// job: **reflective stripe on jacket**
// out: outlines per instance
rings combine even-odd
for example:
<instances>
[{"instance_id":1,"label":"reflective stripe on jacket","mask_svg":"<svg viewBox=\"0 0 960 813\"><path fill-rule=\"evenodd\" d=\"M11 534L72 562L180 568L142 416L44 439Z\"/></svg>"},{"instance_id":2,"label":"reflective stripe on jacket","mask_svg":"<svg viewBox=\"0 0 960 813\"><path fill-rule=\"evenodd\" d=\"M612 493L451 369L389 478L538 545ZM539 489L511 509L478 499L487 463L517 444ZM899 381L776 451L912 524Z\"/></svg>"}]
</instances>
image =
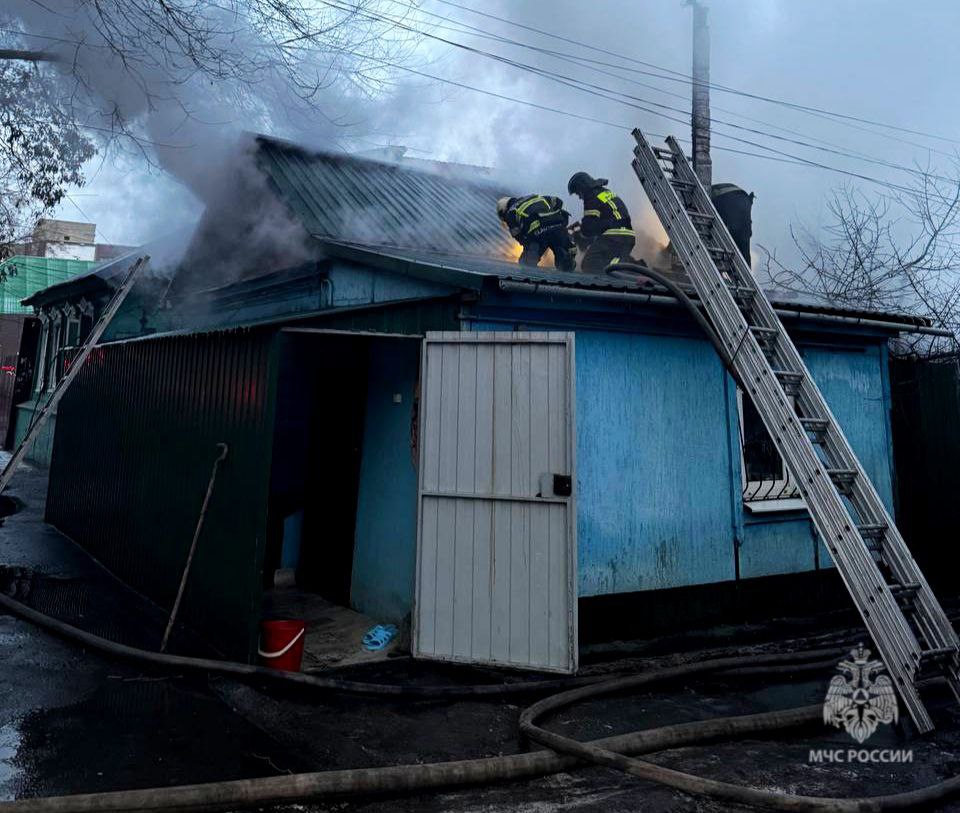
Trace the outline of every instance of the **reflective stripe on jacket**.
<instances>
[{"instance_id":1,"label":"reflective stripe on jacket","mask_svg":"<svg viewBox=\"0 0 960 813\"><path fill-rule=\"evenodd\" d=\"M604 187L599 187L589 191L584 198L584 213L581 225L581 232L587 239L593 239L603 234L634 236L630 214L623 200L612 191Z\"/></svg>"},{"instance_id":2,"label":"reflective stripe on jacket","mask_svg":"<svg viewBox=\"0 0 960 813\"><path fill-rule=\"evenodd\" d=\"M539 195L531 195L520 199L506 212L505 220L513 236L522 243L535 239L543 233L566 227L567 217L563 210L563 201L559 197Z\"/></svg>"}]
</instances>

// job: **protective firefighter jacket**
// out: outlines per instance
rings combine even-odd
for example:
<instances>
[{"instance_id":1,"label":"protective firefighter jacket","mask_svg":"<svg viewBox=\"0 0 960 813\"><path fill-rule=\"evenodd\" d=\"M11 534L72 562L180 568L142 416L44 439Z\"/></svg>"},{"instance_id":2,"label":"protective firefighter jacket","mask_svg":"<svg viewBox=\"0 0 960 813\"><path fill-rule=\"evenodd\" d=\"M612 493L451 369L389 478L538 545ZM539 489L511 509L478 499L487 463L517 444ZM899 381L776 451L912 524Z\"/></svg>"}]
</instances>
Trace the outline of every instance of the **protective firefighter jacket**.
<instances>
[{"instance_id":1,"label":"protective firefighter jacket","mask_svg":"<svg viewBox=\"0 0 960 813\"><path fill-rule=\"evenodd\" d=\"M517 200L507 211L504 218L512 236L522 244L535 241L542 235L566 228L568 216L563 210L563 200L553 196L531 195Z\"/></svg>"},{"instance_id":2,"label":"protective firefighter jacket","mask_svg":"<svg viewBox=\"0 0 960 813\"><path fill-rule=\"evenodd\" d=\"M586 192L583 199L584 213L581 223L581 235L589 241L603 235L635 237L629 212L623 200L612 191L604 187L597 187Z\"/></svg>"}]
</instances>

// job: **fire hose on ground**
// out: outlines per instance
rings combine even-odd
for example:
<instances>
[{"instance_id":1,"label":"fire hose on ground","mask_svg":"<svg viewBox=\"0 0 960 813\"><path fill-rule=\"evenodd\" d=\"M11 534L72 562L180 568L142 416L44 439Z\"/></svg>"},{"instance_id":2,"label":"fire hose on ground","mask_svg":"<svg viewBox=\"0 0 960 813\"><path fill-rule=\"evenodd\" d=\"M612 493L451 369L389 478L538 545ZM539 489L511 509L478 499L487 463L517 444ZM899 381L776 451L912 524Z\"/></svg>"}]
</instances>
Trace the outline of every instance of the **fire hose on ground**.
<instances>
[{"instance_id":1,"label":"fire hose on ground","mask_svg":"<svg viewBox=\"0 0 960 813\"><path fill-rule=\"evenodd\" d=\"M505 687L513 691L541 691L556 683L591 682L541 700L521 713L520 733L552 750L459 761L320 772L180 786L0 802L0 813L79 813L132 811L221 811L313 800L331 796L435 790L532 778L597 763L691 794L777 810L846 813L928 808L960 791L960 776L921 789L885 796L850 799L799 796L746 787L693 775L634 758L638 755L729 738L765 734L802 727L823 720L820 705L671 725L585 743L545 730L537 722L543 715L583 700L703 675L720 674L726 676L775 674L823 667L844 650L838 649L723 657L611 679L600 677L472 687L428 687L388 686L277 672L250 665L148 652L104 639L58 621L0 593L1 607L47 630L108 655L155 666L269 680L295 686L393 696L432 697L503 694Z\"/></svg>"}]
</instances>

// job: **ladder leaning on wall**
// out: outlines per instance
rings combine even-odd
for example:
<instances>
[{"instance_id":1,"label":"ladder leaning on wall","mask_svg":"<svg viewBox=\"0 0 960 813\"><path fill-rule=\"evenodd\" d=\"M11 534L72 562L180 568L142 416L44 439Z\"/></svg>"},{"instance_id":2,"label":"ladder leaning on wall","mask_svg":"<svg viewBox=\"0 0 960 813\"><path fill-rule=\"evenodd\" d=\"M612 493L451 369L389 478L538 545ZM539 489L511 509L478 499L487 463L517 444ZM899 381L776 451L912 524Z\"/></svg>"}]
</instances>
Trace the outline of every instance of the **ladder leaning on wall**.
<instances>
[{"instance_id":1,"label":"ladder leaning on wall","mask_svg":"<svg viewBox=\"0 0 960 813\"><path fill-rule=\"evenodd\" d=\"M667 148L652 147L639 129L632 132L637 142L632 164L738 375L799 489L819 535L825 543L915 725L922 734L932 730L933 723L919 695L917 681L933 674L943 676L960 701L960 648L956 634L790 338L715 209L711 199L673 136L666 139Z\"/></svg>"}]
</instances>

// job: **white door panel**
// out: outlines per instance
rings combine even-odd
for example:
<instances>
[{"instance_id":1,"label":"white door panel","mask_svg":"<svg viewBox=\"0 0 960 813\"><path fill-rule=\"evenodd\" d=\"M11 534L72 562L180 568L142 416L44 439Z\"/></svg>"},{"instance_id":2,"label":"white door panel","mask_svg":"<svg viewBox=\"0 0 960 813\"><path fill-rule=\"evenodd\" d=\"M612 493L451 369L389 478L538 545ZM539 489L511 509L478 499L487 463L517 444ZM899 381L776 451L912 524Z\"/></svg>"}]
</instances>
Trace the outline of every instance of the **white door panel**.
<instances>
[{"instance_id":1,"label":"white door panel","mask_svg":"<svg viewBox=\"0 0 960 813\"><path fill-rule=\"evenodd\" d=\"M574 479L573 335L564 333L452 333L428 333L424 342L421 378L420 478L416 605L414 616L414 654L419 657L568 672L576 670L576 555Z\"/></svg>"}]
</instances>

